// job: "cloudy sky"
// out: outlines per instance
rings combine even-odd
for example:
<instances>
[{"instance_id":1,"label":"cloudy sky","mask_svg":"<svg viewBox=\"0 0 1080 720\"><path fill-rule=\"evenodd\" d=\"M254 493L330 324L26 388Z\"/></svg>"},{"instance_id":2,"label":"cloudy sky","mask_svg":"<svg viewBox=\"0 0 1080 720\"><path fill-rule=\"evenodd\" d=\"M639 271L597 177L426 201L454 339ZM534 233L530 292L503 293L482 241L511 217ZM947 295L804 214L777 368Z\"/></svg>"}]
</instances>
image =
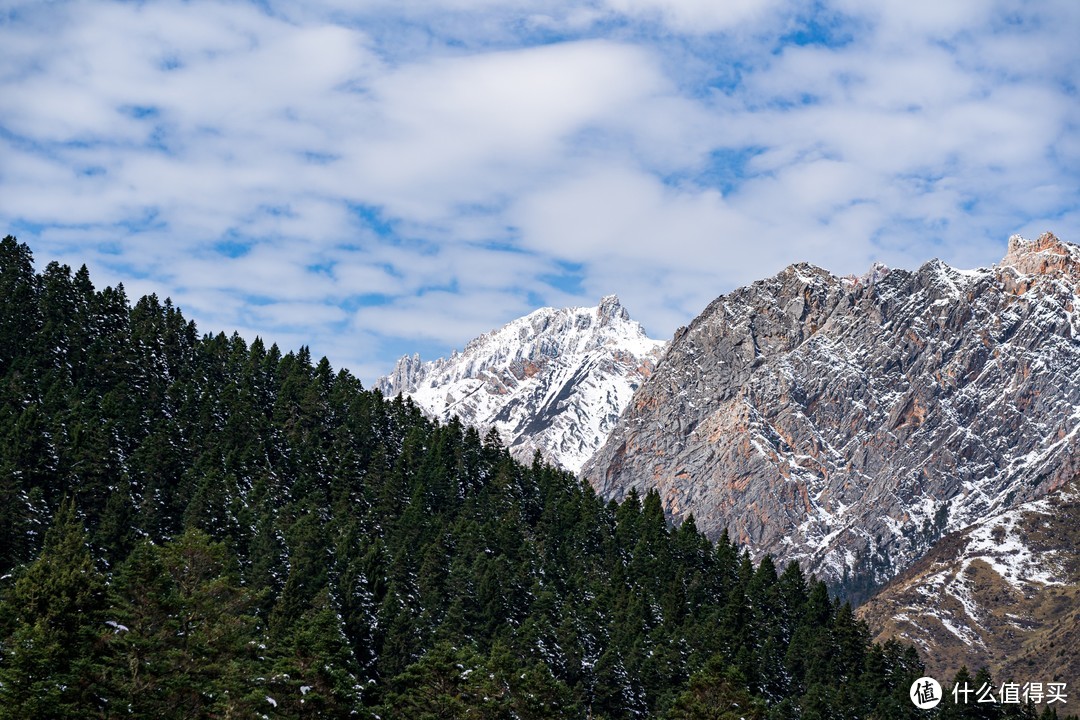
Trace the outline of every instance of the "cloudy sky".
<instances>
[{"instance_id":1,"label":"cloudy sky","mask_svg":"<svg viewBox=\"0 0 1080 720\"><path fill-rule=\"evenodd\" d=\"M1009 234L1052 232L1080 242L1080 3L943 0L366 0L134 2L0 1L0 229L31 245L40 270L50 259L89 267L99 285L123 282L132 300L149 291L173 298L203 331L235 330L294 349L303 343L370 383L406 351L433 358L537 306L595 305L601 295L615 292L652 337L667 338L716 296L803 259L840 273L862 272L875 260L910 269L935 256L965 268L1000 260Z\"/></svg>"}]
</instances>

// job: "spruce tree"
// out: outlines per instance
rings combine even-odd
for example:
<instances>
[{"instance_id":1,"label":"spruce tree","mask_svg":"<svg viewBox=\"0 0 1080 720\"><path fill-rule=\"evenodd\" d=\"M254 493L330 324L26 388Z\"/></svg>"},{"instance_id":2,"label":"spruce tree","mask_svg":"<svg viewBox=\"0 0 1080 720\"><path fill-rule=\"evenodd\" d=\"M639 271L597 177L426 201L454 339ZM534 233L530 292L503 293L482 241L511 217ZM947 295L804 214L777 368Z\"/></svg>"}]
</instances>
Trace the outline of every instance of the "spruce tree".
<instances>
[{"instance_id":1,"label":"spruce tree","mask_svg":"<svg viewBox=\"0 0 1080 720\"><path fill-rule=\"evenodd\" d=\"M140 543L117 573L113 602L118 620L115 641L117 659L112 667L119 695L137 716L160 718L246 715L265 705L265 681L269 667L265 654L265 639L257 619L249 614L257 603L252 593L238 583L237 572L225 546L197 530L189 530L175 540L162 546Z\"/></svg>"},{"instance_id":2,"label":"spruce tree","mask_svg":"<svg viewBox=\"0 0 1080 720\"><path fill-rule=\"evenodd\" d=\"M766 716L766 706L763 700L755 697L746 690L746 678L735 669L724 664L718 655L691 678L686 689L680 693L664 716L668 720L763 720Z\"/></svg>"},{"instance_id":3,"label":"spruce tree","mask_svg":"<svg viewBox=\"0 0 1080 720\"><path fill-rule=\"evenodd\" d=\"M32 365L28 365L27 351L32 347L26 340L38 332L41 323L38 302L40 290L40 281L33 269L33 257L29 247L8 234L0 243L0 378L5 377L13 370L25 373L32 369Z\"/></svg>"},{"instance_id":4,"label":"spruce tree","mask_svg":"<svg viewBox=\"0 0 1080 720\"><path fill-rule=\"evenodd\" d=\"M309 608L284 631L284 636L275 643L276 650L266 690L267 696L274 699L276 712L287 717L322 718L340 718L349 716L361 703L362 685L356 660L343 626L341 608L329 590L324 588L317 596Z\"/></svg>"},{"instance_id":5,"label":"spruce tree","mask_svg":"<svg viewBox=\"0 0 1080 720\"><path fill-rule=\"evenodd\" d=\"M458 647L445 643L438 643L416 662L408 666L390 682L391 691L376 714L382 717L413 718L417 720L440 720L444 718L474 718L484 720L509 717L505 712L503 691L495 681L485 659L473 648L466 645Z\"/></svg>"},{"instance_id":6,"label":"spruce tree","mask_svg":"<svg viewBox=\"0 0 1080 720\"><path fill-rule=\"evenodd\" d=\"M71 500L65 500L58 510L39 557L17 574L13 584L4 590L0 609L0 719L98 717L107 705L109 692L106 685L107 629L106 580L96 566L89 550L87 534Z\"/></svg>"}]
</instances>

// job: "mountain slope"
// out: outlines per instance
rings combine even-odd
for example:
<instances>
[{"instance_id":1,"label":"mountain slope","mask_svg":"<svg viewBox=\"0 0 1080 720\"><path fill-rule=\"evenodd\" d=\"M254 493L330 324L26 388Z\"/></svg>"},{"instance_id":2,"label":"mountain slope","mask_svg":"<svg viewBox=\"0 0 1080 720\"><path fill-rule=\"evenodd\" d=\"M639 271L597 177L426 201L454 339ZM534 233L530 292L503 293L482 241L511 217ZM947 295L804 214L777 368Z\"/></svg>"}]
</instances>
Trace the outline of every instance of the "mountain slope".
<instances>
[{"instance_id":1,"label":"mountain slope","mask_svg":"<svg viewBox=\"0 0 1080 720\"><path fill-rule=\"evenodd\" d=\"M714 536L726 527L735 539L757 552L800 561L806 569L845 586L855 596L914 562L944 533L967 526L982 515L1042 496L1072 478L1080 467L1080 318L1075 311L1080 299L1080 249L1047 234L1034 241L1012 237L1004 260L992 269L958 271L935 259L915 272L875 270L863 278L840 278L803 263L716 300L688 327L679 331L653 376L638 392L604 445L582 471L603 497L621 499L631 488L659 490L668 513L677 520L693 513L699 526Z\"/></svg>"},{"instance_id":2,"label":"mountain slope","mask_svg":"<svg viewBox=\"0 0 1080 720\"><path fill-rule=\"evenodd\" d=\"M858 611L879 639L898 637L919 646L930 675L950 678L964 663L971 667L988 666L995 678L1019 681L1076 681L1080 673L1080 478L1053 494L981 520L966 529L943 538L926 556L891 582Z\"/></svg>"},{"instance_id":3,"label":"mountain slope","mask_svg":"<svg viewBox=\"0 0 1080 720\"><path fill-rule=\"evenodd\" d=\"M824 703L838 716L895 717L921 667L912 647L872 645L849 609L831 601L824 584L764 561L756 567L727 541L713 546L689 523L670 529L655 493L612 508L573 475L545 465L515 463L502 446L457 423L433 424L411 403L387 399L303 348L291 353L234 335L201 335L173 304L148 295L131 307L121 288L94 289L88 272L52 263L36 274L29 248L9 236L0 245L0 719L111 717L160 720L176 718L514 718L635 720L689 716L702 697L751 709L745 717Z\"/></svg>"},{"instance_id":4,"label":"mountain slope","mask_svg":"<svg viewBox=\"0 0 1080 720\"><path fill-rule=\"evenodd\" d=\"M444 422L457 415L466 424L485 429L495 428L514 456L527 463L537 449L550 462L576 472L603 441L637 387L649 376L667 344L647 337L639 324L633 321L615 295L604 297L597 307L559 309L543 308L479 337L447 359L422 362L418 355L401 357L392 374L377 381L376 385L387 397L405 393L428 414Z\"/></svg>"}]
</instances>

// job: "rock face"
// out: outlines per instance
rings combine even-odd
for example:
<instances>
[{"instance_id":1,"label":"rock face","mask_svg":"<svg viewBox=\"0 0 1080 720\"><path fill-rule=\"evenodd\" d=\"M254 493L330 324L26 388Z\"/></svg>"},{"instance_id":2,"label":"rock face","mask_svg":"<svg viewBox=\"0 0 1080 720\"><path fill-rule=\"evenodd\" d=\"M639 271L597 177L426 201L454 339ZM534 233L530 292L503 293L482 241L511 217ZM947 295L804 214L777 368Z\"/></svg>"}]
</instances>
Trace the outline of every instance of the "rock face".
<instances>
[{"instance_id":1,"label":"rock face","mask_svg":"<svg viewBox=\"0 0 1080 720\"><path fill-rule=\"evenodd\" d=\"M686 328L680 329L652 378L640 388L603 446L581 472L605 498L622 498L631 488L657 489L674 521L693 514L699 528L716 535L725 528L755 554L800 562L805 569L846 588L855 597L911 564L944 534L967 526L979 518L1044 495L1075 477L1080 467L1080 249L1047 234L1034 241L1013 237L1004 260L993 268L961 272L935 259L914 272L876 268L861 278L839 278L808 264L793 265L774 277L718 298Z\"/></svg>"},{"instance_id":2,"label":"rock face","mask_svg":"<svg viewBox=\"0 0 1080 720\"><path fill-rule=\"evenodd\" d=\"M880 641L895 636L919 646L930 676L950 679L963 664L975 668L986 665L998 681L1075 681L1080 675L1080 489L1079 479L1046 497L983 519L968 528L943 538L928 554L887 585L858 611Z\"/></svg>"},{"instance_id":3,"label":"rock face","mask_svg":"<svg viewBox=\"0 0 1080 720\"><path fill-rule=\"evenodd\" d=\"M392 374L380 379L375 385L386 395L408 394L426 413L445 422L455 416L484 432L494 427L516 458L528 463L537 449L549 462L576 472L603 441L637 388L651 374L667 343L648 338L639 324L633 320L615 295L604 297L596 307L560 309L543 308L471 341L462 352L424 363L418 355L401 357Z\"/></svg>"}]
</instances>

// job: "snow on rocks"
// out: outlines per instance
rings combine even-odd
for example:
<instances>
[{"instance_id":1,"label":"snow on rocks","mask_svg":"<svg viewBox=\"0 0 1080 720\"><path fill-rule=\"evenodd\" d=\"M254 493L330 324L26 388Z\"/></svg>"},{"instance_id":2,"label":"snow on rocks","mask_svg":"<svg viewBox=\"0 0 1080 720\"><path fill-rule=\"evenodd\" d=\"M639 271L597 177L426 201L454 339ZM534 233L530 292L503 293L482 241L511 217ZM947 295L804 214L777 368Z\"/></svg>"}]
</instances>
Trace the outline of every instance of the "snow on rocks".
<instances>
[{"instance_id":1,"label":"snow on rocks","mask_svg":"<svg viewBox=\"0 0 1080 720\"><path fill-rule=\"evenodd\" d=\"M650 339L613 294L602 298L597 306L560 309L543 308L470 341L460 353L423 363L418 356L400 358L393 372L375 384L387 397L404 393L429 415L444 422L456 416L483 433L494 427L517 459L528 462L536 449L549 461L576 473L604 439L639 385L651 374L666 347L666 342Z\"/></svg>"}]
</instances>

